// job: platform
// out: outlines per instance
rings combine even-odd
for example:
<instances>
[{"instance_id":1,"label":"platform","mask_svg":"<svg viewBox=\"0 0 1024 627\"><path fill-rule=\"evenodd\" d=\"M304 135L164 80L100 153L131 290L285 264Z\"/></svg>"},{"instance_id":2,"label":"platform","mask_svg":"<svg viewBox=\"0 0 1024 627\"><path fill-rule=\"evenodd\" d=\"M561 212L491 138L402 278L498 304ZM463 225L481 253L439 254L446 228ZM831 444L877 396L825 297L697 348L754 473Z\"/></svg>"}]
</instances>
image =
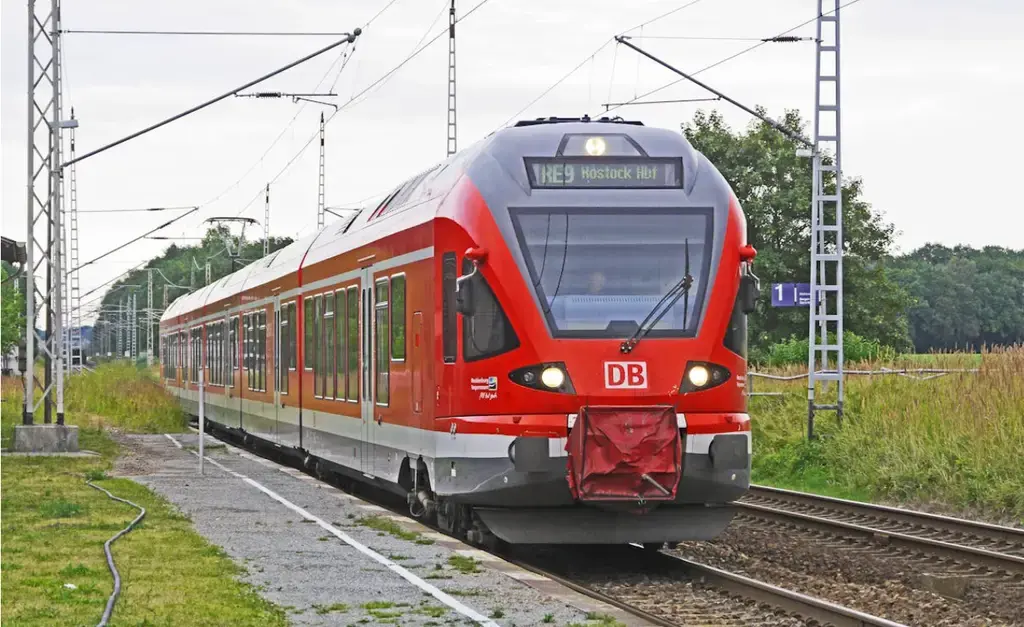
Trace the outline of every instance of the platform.
<instances>
[{"instance_id":1,"label":"platform","mask_svg":"<svg viewBox=\"0 0 1024 627\"><path fill-rule=\"evenodd\" d=\"M409 625L446 624L519 625L585 623L588 611L609 614L630 625L642 625L614 608L429 529L408 518L363 501L303 473L207 438L205 476L198 475L197 435L130 436L123 441L125 454L118 462L114 472L136 480L168 499L193 521L196 530L246 568L245 580L256 586L267 599L287 608L290 622L299 625L348 625L369 619L370 625L385 620ZM474 573L465 565L477 561Z\"/></svg>"}]
</instances>

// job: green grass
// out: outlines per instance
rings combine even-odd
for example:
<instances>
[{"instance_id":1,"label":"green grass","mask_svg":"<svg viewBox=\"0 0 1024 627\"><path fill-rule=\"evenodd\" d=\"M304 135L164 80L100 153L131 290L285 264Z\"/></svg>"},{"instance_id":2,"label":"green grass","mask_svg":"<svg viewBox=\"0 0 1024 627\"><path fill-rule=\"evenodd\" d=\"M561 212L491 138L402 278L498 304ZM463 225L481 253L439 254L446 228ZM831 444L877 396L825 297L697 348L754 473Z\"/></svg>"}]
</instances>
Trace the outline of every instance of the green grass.
<instances>
[{"instance_id":1,"label":"green grass","mask_svg":"<svg viewBox=\"0 0 1024 627\"><path fill-rule=\"evenodd\" d=\"M426 540L432 543L428 538L423 538L419 532L406 530L401 525L394 521L377 515L372 515L358 518L355 523L378 531L380 535L388 534L400 539L410 541L414 541L418 544L422 544L421 540Z\"/></svg>"},{"instance_id":2,"label":"green grass","mask_svg":"<svg viewBox=\"0 0 1024 627\"><path fill-rule=\"evenodd\" d=\"M448 559L448 564L463 574L470 574L480 572L479 565L481 563L472 557L463 556L458 554L453 554Z\"/></svg>"},{"instance_id":3,"label":"green grass","mask_svg":"<svg viewBox=\"0 0 1024 627\"><path fill-rule=\"evenodd\" d=\"M783 397L754 397L750 404L753 433L753 478L755 482L861 500L886 500L914 505L935 504L949 510L1024 521L1024 471L1021 461L1024 448L1024 347L988 351L982 355L933 355L902 358L891 363L848 364L847 369L910 368L981 368L978 374L952 374L921 382L896 375L847 376L844 423L838 426L833 412L819 412L814 427L820 439L806 442L806 380L780 383L757 379L756 391L784 391ZM773 371L779 374L801 370L794 367Z\"/></svg>"},{"instance_id":4,"label":"green grass","mask_svg":"<svg viewBox=\"0 0 1024 627\"><path fill-rule=\"evenodd\" d=\"M134 518L138 511L86 485L86 478L148 509L145 519L131 532L111 547L122 579L122 592L112 615L114 625L285 625L284 611L261 599L254 588L238 580L243 571L220 550L193 531L191 523L166 501L133 481L107 477L119 447L101 427L116 427L129 431L181 431L185 419L147 373L122 366L103 366L95 373L73 377L68 387L67 423L80 425L80 448L100 452L98 457L4 457L2 464L2 520L0 580L2 586L4 624L51 626L94 624L99 620L113 585L104 557L103 543ZM6 445L21 414L21 380L3 379L2 431Z\"/></svg>"}]
</instances>

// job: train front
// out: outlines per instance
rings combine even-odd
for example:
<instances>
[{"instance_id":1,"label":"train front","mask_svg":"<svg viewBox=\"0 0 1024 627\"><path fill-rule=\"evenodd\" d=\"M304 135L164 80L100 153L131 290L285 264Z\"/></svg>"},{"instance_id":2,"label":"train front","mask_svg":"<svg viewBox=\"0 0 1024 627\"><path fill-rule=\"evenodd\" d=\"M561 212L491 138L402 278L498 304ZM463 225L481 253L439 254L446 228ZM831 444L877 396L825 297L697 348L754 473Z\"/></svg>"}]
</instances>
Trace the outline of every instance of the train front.
<instances>
[{"instance_id":1,"label":"train front","mask_svg":"<svg viewBox=\"0 0 1024 627\"><path fill-rule=\"evenodd\" d=\"M537 121L502 131L481 145L439 224L435 252L443 258L445 324L457 324L458 345L444 346L448 408L439 401L439 430L449 430L449 444L439 441L434 473L437 494L474 511L475 520L501 539L515 543L667 543L714 538L735 514L729 504L749 487L750 423L746 408L746 317L759 289L751 268L754 252L745 242L745 219L733 192L718 171L678 133L629 123L601 121Z\"/></svg>"}]
</instances>

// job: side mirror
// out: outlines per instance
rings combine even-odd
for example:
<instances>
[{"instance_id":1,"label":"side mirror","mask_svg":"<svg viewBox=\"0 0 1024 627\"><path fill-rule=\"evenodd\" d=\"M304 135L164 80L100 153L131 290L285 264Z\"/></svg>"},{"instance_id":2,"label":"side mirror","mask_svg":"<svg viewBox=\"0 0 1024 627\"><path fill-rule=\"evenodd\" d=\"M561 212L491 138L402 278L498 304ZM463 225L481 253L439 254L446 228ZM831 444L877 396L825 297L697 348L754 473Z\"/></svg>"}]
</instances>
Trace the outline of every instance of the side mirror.
<instances>
[{"instance_id":1,"label":"side mirror","mask_svg":"<svg viewBox=\"0 0 1024 627\"><path fill-rule=\"evenodd\" d=\"M474 280L478 271L478 266L474 263L473 271L470 274L461 276L456 280L456 311L461 314L466 316L473 315L475 302L474 295Z\"/></svg>"},{"instance_id":2,"label":"side mirror","mask_svg":"<svg viewBox=\"0 0 1024 627\"><path fill-rule=\"evenodd\" d=\"M760 286L758 277L748 270L748 273L743 275L740 282L740 304L744 314L750 314L754 312L756 308L756 303L760 295Z\"/></svg>"}]
</instances>

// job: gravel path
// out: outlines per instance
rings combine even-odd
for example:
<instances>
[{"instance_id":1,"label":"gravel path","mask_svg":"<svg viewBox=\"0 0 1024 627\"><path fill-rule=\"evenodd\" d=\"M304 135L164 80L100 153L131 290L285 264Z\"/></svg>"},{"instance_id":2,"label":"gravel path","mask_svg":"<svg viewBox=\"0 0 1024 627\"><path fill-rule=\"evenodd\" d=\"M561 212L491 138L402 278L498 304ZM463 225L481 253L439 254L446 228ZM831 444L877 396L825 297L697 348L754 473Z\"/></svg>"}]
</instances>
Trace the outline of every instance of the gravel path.
<instances>
[{"instance_id":1,"label":"gravel path","mask_svg":"<svg viewBox=\"0 0 1024 627\"><path fill-rule=\"evenodd\" d=\"M266 598L285 608L293 625L405 624L409 625L474 624L397 574L249 484L207 462L205 477L197 474L198 459L186 449L197 444L197 434L173 436L187 447L179 450L166 436L121 436L126 451L114 471L142 483L171 501L192 520L197 531L246 568L244 579L257 587ZM443 535L407 531L390 512L363 502L313 478L265 460L240 455L207 438L207 457L256 481L431 584L500 626L584 622L586 614L442 545Z\"/></svg>"},{"instance_id":2,"label":"gravel path","mask_svg":"<svg viewBox=\"0 0 1024 627\"><path fill-rule=\"evenodd\" d=\"M739 515L719 538L710 543L681 543L676 552L684 557L910 625L945 626L1024 625L1024 582L944 560L915 555L876 543L803 529L798 526L767 523L746 515ZM936 582L952 582L957 599L943 596L929 589Z\"/></svg>"}]
</instances>

